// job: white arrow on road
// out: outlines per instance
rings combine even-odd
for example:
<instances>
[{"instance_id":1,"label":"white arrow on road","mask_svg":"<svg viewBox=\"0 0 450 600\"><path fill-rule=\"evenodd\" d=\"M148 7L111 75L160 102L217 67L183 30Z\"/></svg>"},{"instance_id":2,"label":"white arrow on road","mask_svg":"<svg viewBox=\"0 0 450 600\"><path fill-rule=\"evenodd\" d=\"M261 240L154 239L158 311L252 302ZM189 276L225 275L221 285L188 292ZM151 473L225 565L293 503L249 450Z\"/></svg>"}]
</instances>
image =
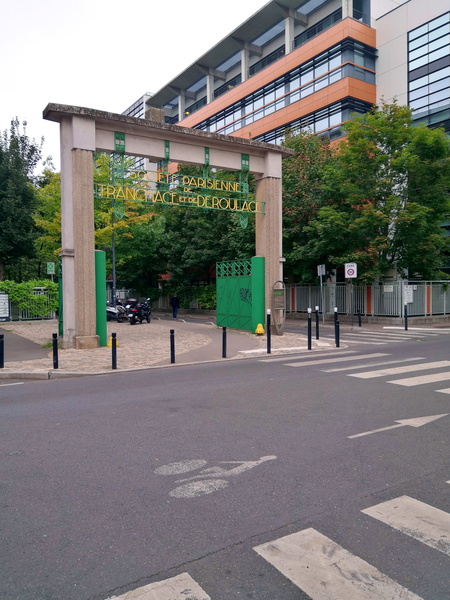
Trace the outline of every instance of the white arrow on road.
<instances>
[{"instance_id":1,"label":"white arrow on road","mask_svg":"<svg viewBox=\"0 0 450 600\"><path fill-rule=\"evenodd\" d=\"M444 414L436 415L420 417L409 419L400 420L394 421L398 424L390 426L349 436L347 438L352 439L368 435L401 427L406 426L416 427L420 427L431 422L440 418L448 415L448 413Z\"/></svg>"}]
</instances>

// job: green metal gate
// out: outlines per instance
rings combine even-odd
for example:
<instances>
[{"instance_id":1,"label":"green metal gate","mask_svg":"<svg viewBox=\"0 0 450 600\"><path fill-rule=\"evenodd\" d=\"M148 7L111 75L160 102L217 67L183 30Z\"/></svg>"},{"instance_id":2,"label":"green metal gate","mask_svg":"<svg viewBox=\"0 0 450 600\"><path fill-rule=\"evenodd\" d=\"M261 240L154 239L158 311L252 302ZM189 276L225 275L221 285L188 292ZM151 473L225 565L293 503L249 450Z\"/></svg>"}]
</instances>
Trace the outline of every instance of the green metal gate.
<instances>
[{"instance_id":1,"label":"green metal gate","mask_svg":"<svg viewBox=\"0 0 450 600\"><path fill-rule=\"evenodd\" d=\"M251 260L243 260L219 262L216 266L217 288L217 326L227 327L254 332L258 324L264 325L265 314L264 309L265 305L264 298L265 291L264 268L264 257L252 257Z\"/></svg>"}]
</instances>

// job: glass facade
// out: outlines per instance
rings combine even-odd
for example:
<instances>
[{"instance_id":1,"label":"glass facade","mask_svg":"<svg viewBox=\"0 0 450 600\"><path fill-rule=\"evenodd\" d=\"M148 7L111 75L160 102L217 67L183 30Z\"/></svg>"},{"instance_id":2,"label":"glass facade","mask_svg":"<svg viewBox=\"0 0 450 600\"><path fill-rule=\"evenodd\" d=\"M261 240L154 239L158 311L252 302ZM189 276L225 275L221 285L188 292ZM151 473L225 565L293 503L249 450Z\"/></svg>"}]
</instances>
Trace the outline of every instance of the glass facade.
<instances>
[{"instance_id":1,"label":"glass facade","mask_svg":"<svg viewBox=\"0 0 450 600\"><path fill-rule=\"evenodd\" d=\"M298 101L346 77L352 77L375 85L375 50L351 39L347 39L327 51L304 63L251 94L196 125L197 129L225 134L230 134L258 120ZM317 130L333 127L334 123L329 124L325 127L320 126Z\"/></svg>"},{"instance_id":2,"label":"glass facade","mask_svg":"<svg viewBox=\"0 0 450 600\"><path fill-rule=\"evenodd\" d=\"M450 12L449 12L415 29L408 34L408 94L409 104L414 112L413 116L415 120L423 121L429 126L443 124L448 132L450 129Z\"/></svg>"},{"instance_id":3,"label":"glass facade","mask_svg":"<svg viewBox=\"0 0 450 600\"><path fill-rule=\"evenodd\" d=\"M304 131L332 140L343 136L343 126L346 121L350 120L352 113L364 114L372 108L372 104L353 98L344 98L338 102L299 118L289 123L255 138L256 140L263 141L268 143L281 144L288 133L297 133Z\"/></svg>"}]
</instances>

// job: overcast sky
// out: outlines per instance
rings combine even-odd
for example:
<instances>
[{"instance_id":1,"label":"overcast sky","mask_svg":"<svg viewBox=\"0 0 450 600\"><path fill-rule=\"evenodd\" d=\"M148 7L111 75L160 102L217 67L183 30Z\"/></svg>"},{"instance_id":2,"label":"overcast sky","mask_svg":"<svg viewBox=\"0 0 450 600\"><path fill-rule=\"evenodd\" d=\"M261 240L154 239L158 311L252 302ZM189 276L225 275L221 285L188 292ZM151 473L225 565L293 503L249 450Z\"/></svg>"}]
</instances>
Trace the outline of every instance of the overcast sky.
<instances>
[{"instance_id":1,"label":"overcast sky","mask_svg":"<svg viewBox=\"0 0 450 600\"><path fill-rule=\"evenodd\" d=\"M59 124L43 120L42 113L49 102L79 106L120 113L146 92L156 92L239 25L266 4L268 0L188 0L140 0L133 2L114 0L0 0L1 45L0 62L0 130L9 129L11 119L17 116L21 122L26 120L28 137L38 140L44 135L44 156L52 155L56 170L60 169L59 148Z\"/></svg>"}]
</instances>

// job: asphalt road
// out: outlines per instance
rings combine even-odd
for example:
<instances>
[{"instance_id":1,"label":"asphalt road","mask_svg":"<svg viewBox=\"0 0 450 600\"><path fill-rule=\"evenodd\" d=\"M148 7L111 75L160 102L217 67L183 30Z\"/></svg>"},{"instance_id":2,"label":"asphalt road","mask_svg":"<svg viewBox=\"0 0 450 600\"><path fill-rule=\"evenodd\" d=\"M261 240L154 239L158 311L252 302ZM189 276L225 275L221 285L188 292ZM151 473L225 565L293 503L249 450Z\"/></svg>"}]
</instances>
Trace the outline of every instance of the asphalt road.
<instances>
[{"instance_id":1,"label":"asphalt road","mask_svg":"<svg viewBox=\"0 0 450 600\"><path fill-rule=\"evenodd\" d=\"M316 596L306 586L293 582L269 561L268 554L285 536L312 529L366 562L415 595L426 600L449 600L449 555L419 540L362 512L384 502L406 496L446 515L450 511L449 394L436 391L450 386L445 380L409 385L388 382L415 376L450 373L449 366L414 367L450 359L449 337L439 336L418 343L413 340L385 346L355 346L349 350L208 364L86 378L28 382L0 388L0 444L2 460L2 537L0 597L9 600L100 600L187 573L211 600L302 600L325 597L348 600L361 596ZM354 374L413 365L413 372L364 378ZM420 427L396 422L431 415L445 415ZM366 578L365 568L362 576L352 572L350 579ZM448 548L449 529L446 539L440 541Z\"/></svg>"}]
</instances>

